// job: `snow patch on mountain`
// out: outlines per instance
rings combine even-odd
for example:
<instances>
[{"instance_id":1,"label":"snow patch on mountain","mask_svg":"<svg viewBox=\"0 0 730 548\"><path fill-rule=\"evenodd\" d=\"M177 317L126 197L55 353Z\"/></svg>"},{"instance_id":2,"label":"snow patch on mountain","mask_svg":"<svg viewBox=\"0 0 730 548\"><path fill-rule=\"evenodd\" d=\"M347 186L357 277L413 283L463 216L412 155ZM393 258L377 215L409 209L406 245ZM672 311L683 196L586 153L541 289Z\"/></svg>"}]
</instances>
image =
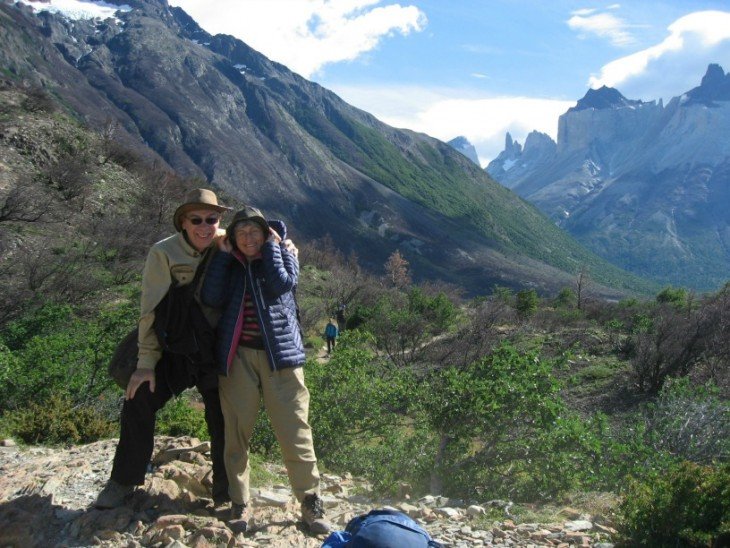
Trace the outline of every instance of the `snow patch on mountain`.
<instances>
[{"instance_id":1,"label":"snow patch on mountain","mask_svg":"<svg viewBox=\"0 0 730 548\"><path fill-rule=\"evenodd\" d=\"M119 11L126 12L132 9L130 5L115 5L100 1L68 0L47 0L43 1L23 0L18 0L18 2L30 7L36 12L47 11L53 13L59 13L70 19L76 20L95 19L100 19L104 20L110 18L117 19L116 14Z\"/></svg>"}]
</instances>

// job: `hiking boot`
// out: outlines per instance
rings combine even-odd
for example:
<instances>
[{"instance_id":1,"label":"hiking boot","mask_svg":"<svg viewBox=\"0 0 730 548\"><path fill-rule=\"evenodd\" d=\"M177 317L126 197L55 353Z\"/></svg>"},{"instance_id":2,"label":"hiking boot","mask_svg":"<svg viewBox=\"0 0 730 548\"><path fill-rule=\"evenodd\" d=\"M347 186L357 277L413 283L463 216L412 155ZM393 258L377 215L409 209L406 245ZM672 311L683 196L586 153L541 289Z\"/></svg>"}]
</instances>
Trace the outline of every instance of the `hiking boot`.
<instances>
[{"instance_id":1,"label":"hiking boot","mask_svg":"<svg viewBox=\"0 0 730 548\"><path fill-rule=\"evenodd\" d=\"M301 504L302 520L312 534L321 535L331 532L333 528L331 524L324 519L324 507L322 499L316 494L307 494Z\"/></svg>"},{"instance_id":2,"label":"hiking boot","mask_svg":"<svg viewBox=\"0 0 730 548\"><path fill-rule=\"evenodd\" d=\"M132 485L124 485L120 484L113 479L109 479L95 501L94 506L99 509L112 509L123 505L126 498L128 498L133 492L136 486Z\"/></svg>"},{"instance_id":3,"label":"hiking boot","mask_svg":"<svg viewBox=\"0 0 730 548\"><path fill-rule=\"evenodd\" d=\"M227 522L230 529L234 534L245 533L247 529L249 517L248 506L245 504L238 504L234 502L231 506L230 520Z\"/></svg>"},{"instance_id":4,"label":"hiking boot","mask_svg":"<svg viewBox=\"0 0 730 548\"><path fill-rule=\"evenodd\" d=\"M228 491L228 484L227 480L224 482L214 480L213 482L211 495L212 495L213 504L217 507L225 504L231 500Z\"/></svg>"}]
</instances>

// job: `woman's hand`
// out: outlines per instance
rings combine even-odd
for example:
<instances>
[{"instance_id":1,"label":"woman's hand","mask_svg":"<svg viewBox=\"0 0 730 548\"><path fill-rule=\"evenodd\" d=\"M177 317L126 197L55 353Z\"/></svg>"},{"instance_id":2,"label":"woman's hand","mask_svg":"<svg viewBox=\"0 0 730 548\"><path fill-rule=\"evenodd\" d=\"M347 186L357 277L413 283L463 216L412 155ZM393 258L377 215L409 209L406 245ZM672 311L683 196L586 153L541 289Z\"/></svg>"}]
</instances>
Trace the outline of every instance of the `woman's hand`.
<instances>
[{"instance_id":1,"label":"woman's hand","mask_svg":"<svg viewBox=\"0 0 730 548\"><path fill-rule=\"evenodd\" d=\"M227 253L232 253L233 247L229 240L227 235L226 235L219 238L217 242L218 248L221 251Z\"/></svg>"}]
</instances>

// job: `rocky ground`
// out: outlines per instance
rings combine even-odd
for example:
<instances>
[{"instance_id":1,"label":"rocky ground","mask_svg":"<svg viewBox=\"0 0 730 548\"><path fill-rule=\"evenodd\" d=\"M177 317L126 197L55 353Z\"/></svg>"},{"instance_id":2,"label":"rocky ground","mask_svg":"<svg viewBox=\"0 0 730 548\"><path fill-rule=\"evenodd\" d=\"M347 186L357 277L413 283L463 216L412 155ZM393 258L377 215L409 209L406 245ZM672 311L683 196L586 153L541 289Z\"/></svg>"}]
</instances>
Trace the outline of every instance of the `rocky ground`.
<instances>
[{"instance_id":1,"label":"rocky ground","mask_svg":"<svg viewBox=\"0 0 730 548\"><path fill-rule=\"evenodd\" d=\"M243 546L292 547L320 547L324 538L307 534L299 520L298 506L289 489L282 466L267 464L265 477L278 478L255 490L252 521L247 533L235 535L226 525L227 507L215 508L209 498L210 478L209 444L195 439L159 437L156 442L155 456L143 490L139 488L126 506L112 510L97 510L91 505L109 475L116 439L71 448L19 447L7 439L0 447L0 547L75 547L86 546L131 547L148 546L169 548ZM558 513L560 521L556 523L517 523L509 517L510 504L497 500L474 506L432 495L413 501L405 493L402 500L375 500L370 498L368 483L352 478L324 474L322 487L328 519L341 531L352 517L378 507L394 507L408 514L422 524L434 538L449 547L492 546L612 547L610 537L614 532L602 516L589 516L567 507ZM500 520L489 519L499 507Z\"/></svg>"}]
</instances>

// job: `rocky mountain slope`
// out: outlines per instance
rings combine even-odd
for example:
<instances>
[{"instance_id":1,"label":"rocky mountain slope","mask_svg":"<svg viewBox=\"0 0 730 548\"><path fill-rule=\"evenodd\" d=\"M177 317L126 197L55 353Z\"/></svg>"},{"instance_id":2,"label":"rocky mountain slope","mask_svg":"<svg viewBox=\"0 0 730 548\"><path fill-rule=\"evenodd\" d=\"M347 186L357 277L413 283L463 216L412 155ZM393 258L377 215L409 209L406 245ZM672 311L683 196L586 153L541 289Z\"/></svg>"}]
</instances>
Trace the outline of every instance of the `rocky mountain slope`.
<instances>
[{"instance_id":1,"label":"rocky mountain slope","mask_svg":"<svg viewBox=\"0 0 730 548\"><path fill-rule=\"evenodd\" d=\"M699 86L668 103L628 100L619 91L606 87L590 91L560 118L557 144L545 135L534 132L527 137L524 148L507 136L505 149L486 169L493 177L536 205L586 246L608 260L639 275L652 278L663 284L681 285L700 290L714 290L727 281L730 264L730 142L730 77L719 65L710 65Z\"/></svg>"},{"instance_id":2,"label":"rocky mountain slope","mask_svg":"<svg viewBox=\"0 0 730 548\"><path fill-rule=\"evenodd\" d=\"M211 468L208 444L193 438L157 437L152 469L142 489L138 489L125 506L112 510L96 510L91 505L109 474L116 439L68 448L17 447L11 440L4 440L0 453L0 545L13 547L58 546L164 546L168 547L259 546L302 548L321 546L324 537L311 536L302 529L296 502L290 491L283 466L267 464L255 471L268 479L253 494L253 518L246 533L235 534L226 526L227 506L214 508L209 497ZM322 487L327 516L338 530L343 530L350 518L375 508L388 506L404 512L420 522L433 537L449 547L496 546L588 546L610 548L611 528L608 515L589 515L569 507L557 508L552 523L520 522L510 512L512 503L497 500L474 504L432 496L411 501L406 489L398 500L376 500L366 483L355 478L324 474Z\"/></svg>"},{"instance_id":3,"label":"rocky mountain slope","mask_svg":"<svg viewBox=\"0 0 730 548\"><path fill-rule=\"evenodd\" d=\"M188 177L198 177L240 201L252 201L273 217L286 219L295 237L314 238L329 234L342 250L356 252L365 266L379 270L391 252L399 248L410 262L416 279L442 279L465 286L472 293L486 293L494 283L515 287L534 286L550 292L573 283L576 271L588 264L599 283L645 291L647 286L585 250L526 202L494 182L476 165L444 143L424 135L385 126L369 114L352 107L327 90L304 79L229 36L206 34L187 14L161 0L113 1L122 8L111 19L71 20L59 14L36 12L25 4L0 3L0 25L7 46L0 51L0 65L6 77L43 86L87 124L99 130L114 129L118 137L136 146L146 155ZM616 290L605 289L604 294L617 294Z\"/></svg>"}]
</instances>

